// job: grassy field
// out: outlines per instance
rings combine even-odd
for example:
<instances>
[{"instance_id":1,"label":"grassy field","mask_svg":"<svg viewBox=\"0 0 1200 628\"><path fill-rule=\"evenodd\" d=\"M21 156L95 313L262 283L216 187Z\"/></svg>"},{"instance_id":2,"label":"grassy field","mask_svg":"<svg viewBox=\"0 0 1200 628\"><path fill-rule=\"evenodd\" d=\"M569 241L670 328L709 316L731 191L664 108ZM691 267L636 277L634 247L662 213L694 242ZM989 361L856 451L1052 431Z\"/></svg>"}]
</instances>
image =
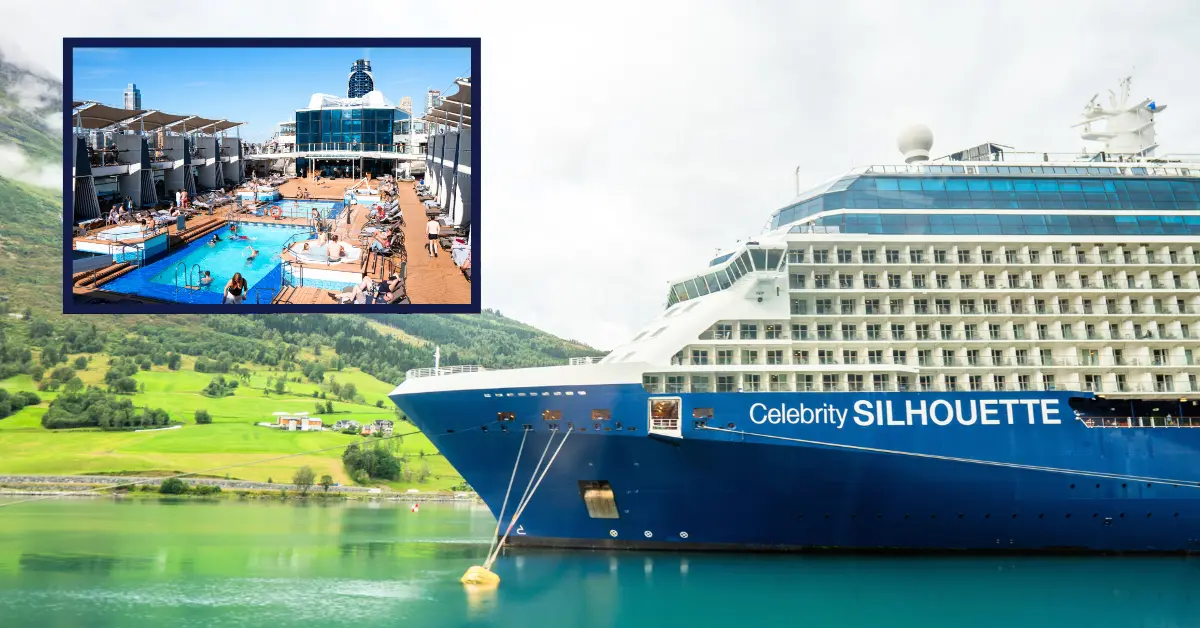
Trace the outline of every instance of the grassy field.
<instances>
[{"instance_id":1,"label":"grassy field","mask_svg":"<svg viewBox=\"0 0 1200 628\"><path fill-rule=\"evenodd\" d=\"M334 401L334 414L318 413L312 393L322 388L311 382L289 382L287 394L263 393L263 388L284 373L265 370L253 370L249 383L242 382L231 397L210 398L200 392L215 375L193 372L194 360L186 357L179 372L158 366L133 376L145 389L130 397L135 405L162 408L175 420L185 423L181 429L152 432L51 431L41 428L40 420L55 393L41 393L43 404L25 409L0 422L0 474L70 474L163 471L196 472L266 460L261 463L212 472L241 480L289 482L295 470L307 464L320 476L327 473L340 483L350 483L339 458L345 445L369 441L361 437L329 432L286 432L253 425L257 422L272 421L274 411L306 411L330 424L345 418L361 422L396 418L387 396L393 386L354 369L327 372L325 378L354 384L367 403L362 404ZM397 447L418 467L427 463L434 476L423 484L398 482L388 484L395 489L447 489L460 482L455 472L423 434L406 435ZM108 365L105 356L90 356L89 368L78 373L86 384L101 384ZM22 375L0 381L0 386L12 391L37 389L30 376ZM207 409L214 423L197 426L192 419L196 409ZM397 422L395 432L401 433L417 429L410 424ZM292 454L304 454L281 460L268 460Z\"/></svg>"}]
</instances>

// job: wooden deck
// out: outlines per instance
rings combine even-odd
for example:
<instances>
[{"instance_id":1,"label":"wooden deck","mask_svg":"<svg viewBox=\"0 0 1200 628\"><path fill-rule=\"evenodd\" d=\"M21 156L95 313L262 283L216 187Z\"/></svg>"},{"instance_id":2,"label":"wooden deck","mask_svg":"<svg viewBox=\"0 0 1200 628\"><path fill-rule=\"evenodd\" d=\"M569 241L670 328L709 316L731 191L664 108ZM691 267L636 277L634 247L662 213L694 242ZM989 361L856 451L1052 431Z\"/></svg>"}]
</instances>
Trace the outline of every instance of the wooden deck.
<instances>
[{"instance_id":1,"label":"wooden deck","mask_svg":"<svg viewBox=\"0 0 1200 628\"><path fill-rule=\"evenodd\" d=\"M408 256L407 269L407 293L412 304L469 304L471 300L471 285L453 262L448 251L439 250L439 257L429 257L425 250L426 243L424 206L417 198L413 182L398 182L398 192L400 204L405 220L405 244ZM361 232L369 217L369 209L360 205L346 208L347 213L339 216L333 230L340 240L361 248ZM326 290L311 288L298 288L281 292L275 303L335 303ZM367 269L374 280L382 282L395 268L395 262L386 258L377 262L373 255ZM315 264L310 267L359 274L363 271L360 262L332 264ZM345 182L341 190L352 182L347 180L337 180ZM289 254L285 254L288 259L296 259ZM373 187L378 181L372 180Z\"/></svg>"}]
</instances>

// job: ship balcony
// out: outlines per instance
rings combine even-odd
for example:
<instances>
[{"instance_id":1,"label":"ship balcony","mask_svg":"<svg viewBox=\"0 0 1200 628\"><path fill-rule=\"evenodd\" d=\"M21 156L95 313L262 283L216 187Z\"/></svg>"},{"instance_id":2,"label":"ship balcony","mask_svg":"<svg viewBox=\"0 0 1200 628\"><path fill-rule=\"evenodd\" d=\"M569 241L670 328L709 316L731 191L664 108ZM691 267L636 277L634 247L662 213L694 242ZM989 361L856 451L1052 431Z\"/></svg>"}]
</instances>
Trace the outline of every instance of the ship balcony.
<instances>
[{"instance_id":1,"label":"ship balcony","mask_svg":"<svg viewBox=\"0 0 1200 628\"><path fill-rule=\"evenodd\" d=\"M1185 264L1200 265L1200 252L1195 252L1190 255L1177 253L1171 255L1151 254L1083 254L1054 256L1041 254L1034 256L1026 254L985 256L976 254L962 256L930 257L889 259L885 256L877 256L873 259L865 259L860 256L852 256L847 260L829 257L807 260L802 258L788 257L789 270L793 267L816 267L843 268L849 266L861 266L867 268L894 268L900 265L907 267L974 267L999 271L1008 267L1019 266L1031 269L1040 269L1119 266L1158 267Z\"/></svg>"}]
</instances>

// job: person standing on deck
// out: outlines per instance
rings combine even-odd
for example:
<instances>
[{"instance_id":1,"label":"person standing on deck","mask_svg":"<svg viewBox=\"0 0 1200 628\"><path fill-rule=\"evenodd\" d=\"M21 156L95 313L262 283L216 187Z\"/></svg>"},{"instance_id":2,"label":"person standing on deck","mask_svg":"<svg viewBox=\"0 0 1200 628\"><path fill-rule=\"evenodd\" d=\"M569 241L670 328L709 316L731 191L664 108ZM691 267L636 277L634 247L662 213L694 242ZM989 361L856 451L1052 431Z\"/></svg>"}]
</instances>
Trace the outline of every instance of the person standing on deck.
<instances>
[{"instance_id":1,"label":"person standing on deck","mask_svg":"<svg viewBox=\"0 0 1200 628\"><path fill-rule=\"evenodd\" d=\"M182 209L183 203L182 194L180 190L175 191L175 198L176 206Z\"/></svg>"},{"instance_id":2,"label":"person standing on deck","mask_svg":"<svg viewBox=\"0 0 1200 628\"><path fill-rule=\"evenodd\" d=\"M437 242L440 234L441 226L436 219L431 217L427 223L428 245L428 249L430 257L437 257Z\"/></svg>"}]
</instances>

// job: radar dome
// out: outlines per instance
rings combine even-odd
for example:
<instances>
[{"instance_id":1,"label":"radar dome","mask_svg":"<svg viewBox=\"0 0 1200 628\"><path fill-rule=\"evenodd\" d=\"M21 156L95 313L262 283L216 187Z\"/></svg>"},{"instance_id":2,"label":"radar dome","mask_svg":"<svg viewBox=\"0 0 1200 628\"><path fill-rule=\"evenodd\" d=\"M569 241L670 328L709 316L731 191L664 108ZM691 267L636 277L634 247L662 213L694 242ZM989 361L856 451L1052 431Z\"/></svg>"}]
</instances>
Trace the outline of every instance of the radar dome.
<instances>
[{"instance_id":1,"label":"radar dome","mask_svg":"<svg viewBox=\"0 0 1200 628\"><path fill-rule=\"evenodd\" d=\"M928 160L933 143L933 133L926 125L917 124L908 127L898 136L898 146L905 158L906 163Z\"/></svg>"}]
</instances>

